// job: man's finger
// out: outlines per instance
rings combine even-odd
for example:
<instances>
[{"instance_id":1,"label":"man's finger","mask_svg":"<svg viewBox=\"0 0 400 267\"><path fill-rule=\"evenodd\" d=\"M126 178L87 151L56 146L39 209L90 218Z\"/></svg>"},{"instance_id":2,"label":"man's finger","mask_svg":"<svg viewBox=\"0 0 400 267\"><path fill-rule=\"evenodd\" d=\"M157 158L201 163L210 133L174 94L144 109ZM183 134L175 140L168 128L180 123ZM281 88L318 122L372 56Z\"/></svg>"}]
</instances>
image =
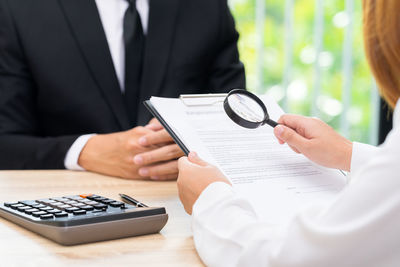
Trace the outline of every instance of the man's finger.
<instances>
[{"instance_id":1,"label":"man's finger","mask_svg":"<svg viewBox=\"0 0 400 267\"><path fill-rule=\"evenodd\" d=\"M150 133L146 135L145 135L138 140L139 144L143 146L149 146L156 145L164 143L172 143L173 141L172 137L168 134L168 133L165 129L163 130L162 130Z\"/></svg>"},{"instance_id":2,"label":"man's finger","mask_svg":"<svg viewBox=\"0 0 400 267\"><path fill-rule=\"evenodd\" d=\"M155 118L154 118L144 127L146 128L154 131L158 131L163 129L163 127L159 121Z\"/></svg>"},{"instance_id":3,"label":"man's finger","mask_svg":"<svg viewBox=\"0 0 400 267\"><path fill-rule=\"evenodd\" d=\"M176 159L175 161L171 161L150 166L148 166L140 168L138 172L140 176L145 177L161 177L167 175L178 174L178 162Z\"/></svg>"},{"instance_id":4,"label":"man's finger","mask_svg":"<svg viewBox=\"0 0 400 267\"><path fill-rule=\"evenodd\" d=\"M163 181L176 180L178 176L178 173L174 174L165 175L157 176L153 176L149 178L152 180L159 181Z\"/></svg>"},{"instance_id":5,"label":"man's finger","mask_svg":"<svg viewBox=\"0 0 400 267\"><path fill-rule=\"evenodd\" d=\"M163 146L163 147L152 150L151 151L142 153L135 156L134 159L135 164L140 165L148 165L153 164L159 162L167 161L176 159L184 155L184 154L177 144L172 144L171 145Z\"/></svg>"},{"instance_id":6,"label":"man's finger","mask_svg":"<svg viewBox=\"0 0 400 267\"><path fill-rule=\"evenodd\" d=\"M141 126L136 126L138 127L135 127L131 129L126 131L125 133L127 133L131 135L136 137L138 135L142 135L144 136L153 132L152 130L146 128Z\"/></svg>"}]
</instances>

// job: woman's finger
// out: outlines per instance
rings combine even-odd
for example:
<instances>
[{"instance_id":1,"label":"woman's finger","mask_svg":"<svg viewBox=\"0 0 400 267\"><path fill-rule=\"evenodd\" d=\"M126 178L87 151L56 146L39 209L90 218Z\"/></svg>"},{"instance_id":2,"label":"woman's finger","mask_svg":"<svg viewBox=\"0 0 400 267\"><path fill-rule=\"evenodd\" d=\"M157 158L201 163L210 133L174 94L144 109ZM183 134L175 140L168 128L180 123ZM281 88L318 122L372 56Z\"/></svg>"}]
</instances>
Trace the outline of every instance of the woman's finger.
<instances>
[{"instance_id":1,"label":"woman's finger","mask_svg":"<svg viewBox=\"0 0 400 267\"><path fill-rule=\"evenodd\" d=\"M189 156L188 157L189 161L193 163L204 167L208 165L209 165L209 164L201 159L196 152L190 152Z\"/></svg>"}]
</instances>

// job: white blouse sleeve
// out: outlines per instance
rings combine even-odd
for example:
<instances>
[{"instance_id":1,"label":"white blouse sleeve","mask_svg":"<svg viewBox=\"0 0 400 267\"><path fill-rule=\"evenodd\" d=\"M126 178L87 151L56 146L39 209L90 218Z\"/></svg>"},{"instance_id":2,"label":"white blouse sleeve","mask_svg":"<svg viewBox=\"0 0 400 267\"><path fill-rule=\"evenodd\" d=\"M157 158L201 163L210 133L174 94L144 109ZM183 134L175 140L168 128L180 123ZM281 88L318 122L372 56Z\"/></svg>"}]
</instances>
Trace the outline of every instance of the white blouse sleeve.
<instances>
[{"instance_id":1,"label":"white blouse sleeve","mask_svg":"<svg viewBox=\"0 0 400 267\"><path fill-rule=\"evenodd\" d=\"M275 228L266 222L260 221L249 203L244 199L237 196L229 185L222 183L213 183L203 192L193 207L193 230L195 245L204 263L210 266L270 266L289 267L322 266L326 267L365 266L400 266L400 197L400 134L396 133L392 139L373 153L373 160L368 161L363 167L357 167L350 183L340 194L335 202L327 207L313 207L296 216L288 227Z\"/></svg>"},{"instance_id":2,"label":"white blouse sleeve","mask_svg":"<svg viewBox=\"0 0 400 267\"><path fill-rule=\"evenodd\" d=\"M369 161L374 158L374 153L377 152L378 148L374 146L366 144L355 142L353 142L353 146L351 164L351 173L355 172L360 169L360 167L364 165Z\"/></svg>"}]
</instances>

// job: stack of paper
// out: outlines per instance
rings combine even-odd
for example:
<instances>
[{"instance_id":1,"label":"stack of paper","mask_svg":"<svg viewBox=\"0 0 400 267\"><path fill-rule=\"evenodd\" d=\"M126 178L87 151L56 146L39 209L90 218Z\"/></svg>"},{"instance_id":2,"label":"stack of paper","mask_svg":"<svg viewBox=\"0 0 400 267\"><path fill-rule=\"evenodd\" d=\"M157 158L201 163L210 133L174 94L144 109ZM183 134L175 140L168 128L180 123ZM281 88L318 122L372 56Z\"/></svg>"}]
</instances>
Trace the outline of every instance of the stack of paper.
<instances>
[{"instance_id":1,"label":"stack of paper","mask_svg":"<svg viewBox=\"0 0 400 267\"><path fill-rule=\"evenodd\" d=\"M331 201L345 185L346 178L340 171L328 169L317 166L301 155L295 153L286 145L280 145L273 134L273 129L267 125L254 130L240 127L230 120L223 108L224 96L178 99L152 97L150 103L189 151L195 151L205 160L219 167L231 181L236 191L250 201L261 218L272 222L279 223L287 222L299 209L317 203ZM277 120L284 112L270 97L264 96L262 98L272 119Z\"/></svg>"}]
</instances>

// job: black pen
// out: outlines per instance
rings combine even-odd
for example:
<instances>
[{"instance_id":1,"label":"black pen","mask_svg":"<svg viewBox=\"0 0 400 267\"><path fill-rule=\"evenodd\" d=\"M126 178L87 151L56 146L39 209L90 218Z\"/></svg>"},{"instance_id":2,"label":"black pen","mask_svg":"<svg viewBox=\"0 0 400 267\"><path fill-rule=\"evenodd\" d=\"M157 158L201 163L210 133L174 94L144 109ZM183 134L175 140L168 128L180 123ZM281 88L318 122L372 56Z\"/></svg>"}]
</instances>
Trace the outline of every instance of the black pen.
<instances>
[{"instance_id":1,"label":"black pen","mask_svg":"<svg viewBox=\"0 0 400 267\"><path fill-rule=\"evenodd\" d=\"M125 194L119 194L122 199L127 201L133 204L137 207L148 207L148 206L140 202L129 196Z\"/></svg>"}]
</instances>

